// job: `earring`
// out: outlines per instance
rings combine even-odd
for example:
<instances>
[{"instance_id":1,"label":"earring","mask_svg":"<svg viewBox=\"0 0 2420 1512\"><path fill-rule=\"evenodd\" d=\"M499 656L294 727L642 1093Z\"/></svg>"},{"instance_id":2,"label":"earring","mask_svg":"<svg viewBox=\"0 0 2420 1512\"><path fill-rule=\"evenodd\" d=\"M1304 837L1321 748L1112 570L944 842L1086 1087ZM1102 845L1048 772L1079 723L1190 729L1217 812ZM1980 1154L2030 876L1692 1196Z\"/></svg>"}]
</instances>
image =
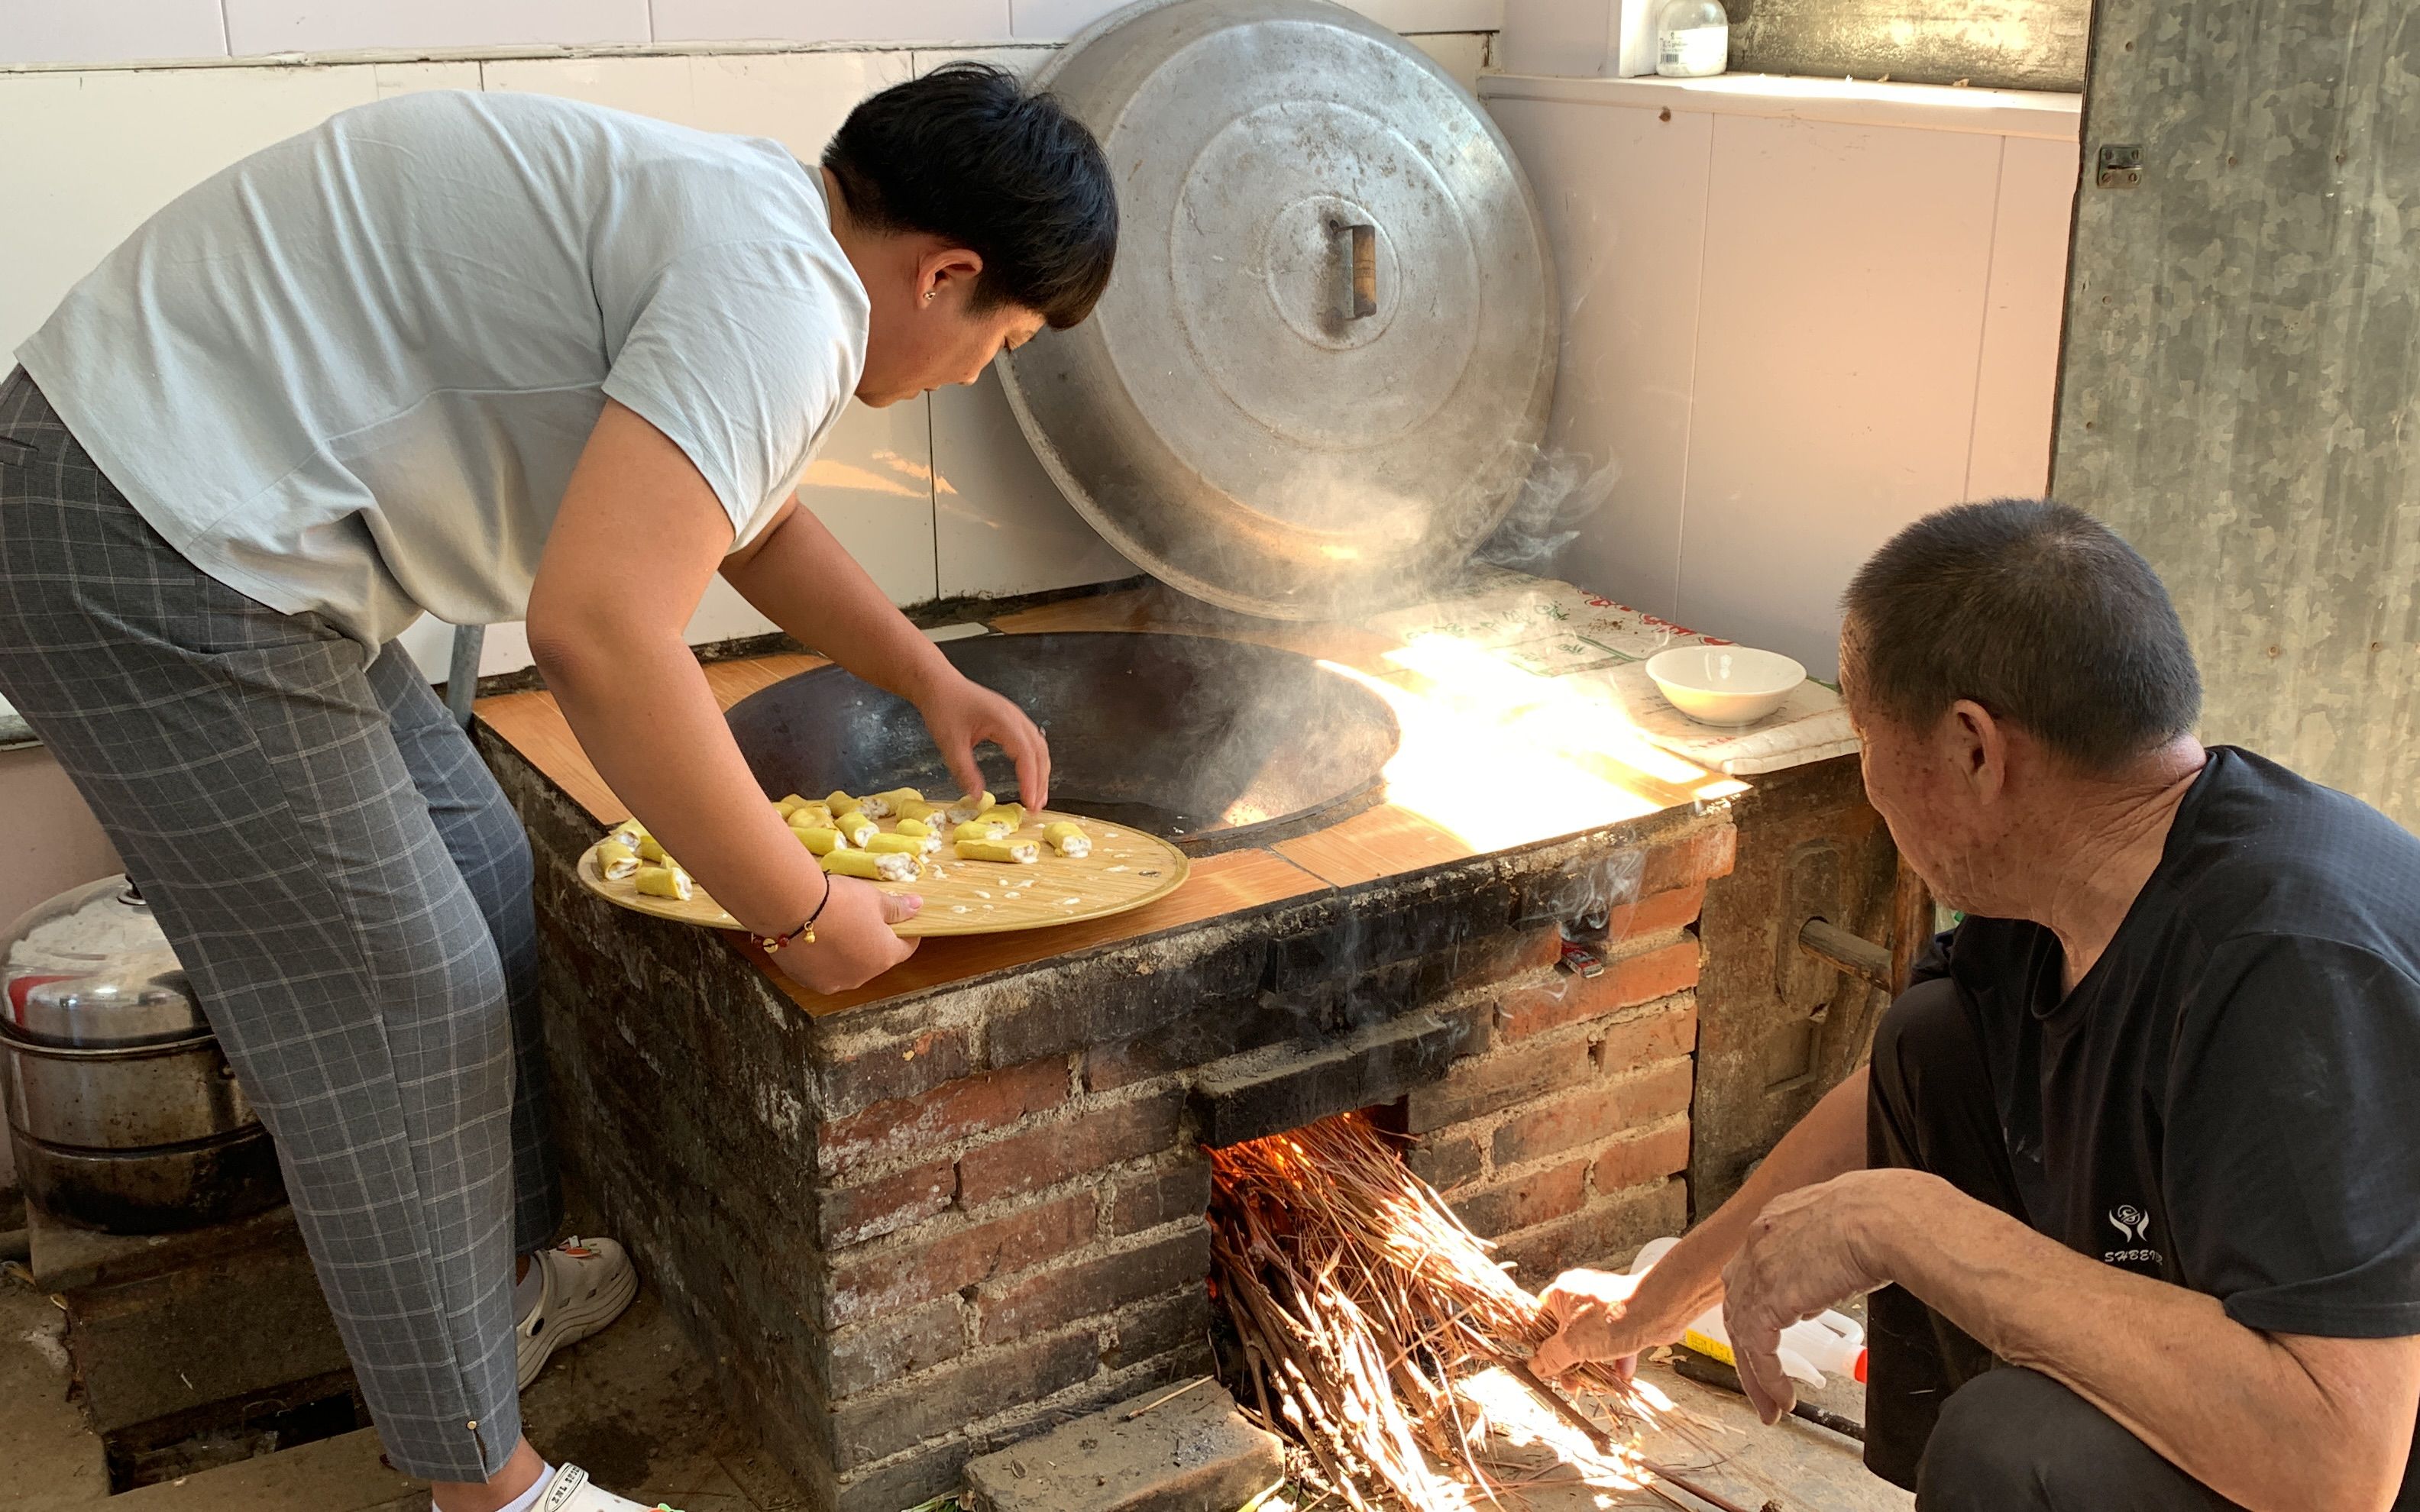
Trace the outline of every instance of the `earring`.
<instances>
[{"instance_id":1,"label":"earring","mask_svg":"<svg viewBox=\"0 0 2420 1512\"><path fill-rule=\"evenodd\" d=\"M933 290L929 290L924 293L923 298L924 301L928 303L934 300L938 291Z\"/></svg>"}]
</instances>

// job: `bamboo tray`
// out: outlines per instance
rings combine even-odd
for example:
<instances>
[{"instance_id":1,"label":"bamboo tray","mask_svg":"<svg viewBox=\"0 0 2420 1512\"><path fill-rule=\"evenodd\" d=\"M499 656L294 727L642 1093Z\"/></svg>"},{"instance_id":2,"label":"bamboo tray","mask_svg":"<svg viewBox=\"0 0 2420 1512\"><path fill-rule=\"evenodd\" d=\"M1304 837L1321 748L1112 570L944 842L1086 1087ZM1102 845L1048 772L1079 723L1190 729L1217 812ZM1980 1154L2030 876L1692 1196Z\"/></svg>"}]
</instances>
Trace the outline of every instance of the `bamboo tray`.
<instances>
[{"instance_id":1,"label":"bamboo tray","mask_svg":"<svg viewBox=\"0 0 2420 1512\"><path fill-rule=\"evenodd\" d=\"M1171 893L1186 880L1190 863L1174 846L1157 837L1072 814L1047 810L1032 816L1015 838L1039 842L1042 825L1062 819L1079 823L1094 843L1088 857L1064 857L1042 841L1040 861L1031 865L957 861L949 843L926 863L923 875L914 883L872 883L888 893L914 892L924 900L921 913L895 927L899 936L911 938L984 934L1037 929L1109 917L1145 905ZM581 856L576 870L584 887L613 904L652 916L715 929L737 930L742 927L700 887L687 903L638 893L632 882L603 879L594 844Z\"/></svg>"}]
</instances>

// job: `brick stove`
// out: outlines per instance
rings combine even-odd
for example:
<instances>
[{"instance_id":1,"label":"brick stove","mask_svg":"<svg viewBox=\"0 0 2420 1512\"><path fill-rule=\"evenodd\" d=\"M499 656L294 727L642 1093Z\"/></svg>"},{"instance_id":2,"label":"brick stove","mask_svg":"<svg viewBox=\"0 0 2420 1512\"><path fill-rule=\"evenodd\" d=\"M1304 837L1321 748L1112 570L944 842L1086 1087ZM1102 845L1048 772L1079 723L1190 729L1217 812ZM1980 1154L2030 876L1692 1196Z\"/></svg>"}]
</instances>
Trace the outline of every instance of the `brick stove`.
<instances>
[{"instance_id":1,"label":"brick stove","mask_svg":"<svg viewBox=\"0 0 2420 1512\"><path fill-rule=\"evenodd\" d=\"M1532 1284L1686 1223L1704 902L1733 868L1742 832L1725 805L1692 802L1682 789L1577 836L1487 846L1445 843L1402 810L1384 807L1290 844L1205 858L1181 892L1141 915L1028 935L931 942L899 972L842 999L800 998L725 937L615 910L582 890L570 867L615 808L537 706L489 700L481 743L532 832L544 941L547 1030L564 1155L690 1334L719 1361L732 1403L827 1509L894 1512L953 1489L967 1458L1209 1365L1208 1166L1199 1150L1364 1107L1412 1138L1406 1158ZM796 657L708 669L727 699L809 664ZM1603 970L1586 977L1562 969L1567 936L1597 924Z\"/></svg>"}]
</instances>

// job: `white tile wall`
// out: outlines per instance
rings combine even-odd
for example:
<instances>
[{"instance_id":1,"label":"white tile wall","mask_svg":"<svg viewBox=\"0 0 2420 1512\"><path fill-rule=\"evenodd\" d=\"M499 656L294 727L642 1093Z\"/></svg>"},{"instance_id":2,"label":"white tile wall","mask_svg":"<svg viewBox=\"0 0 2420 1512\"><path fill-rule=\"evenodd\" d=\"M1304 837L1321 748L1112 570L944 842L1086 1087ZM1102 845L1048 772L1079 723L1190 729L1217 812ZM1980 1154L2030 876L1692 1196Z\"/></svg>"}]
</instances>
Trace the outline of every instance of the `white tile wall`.
<instances>
[{"instance_id":1,"label":"white tile wall","mask_svg":"<svg viewBox=\"0 0 2420 1512\"><path fill-rule=\"evenodd\" d=\"M0 236L0 352L11 350L38 327L70 287L161 205L226 164L343 110L400 90L478 86L476 64L361 64L335 68L232 68L0 73L0 143L12 144L6 224L21 229Z\"/></svg>"},{"instance_id":2,"label":"white tile wall","mask_svg":"<svg viewBox=\"0 0 2420 1512\"><path fill-rule=\"evenodd\" d=\"M811 41L881 39L902 41L971 41L1011 38L1011 0L651 0L656 41L662 42L768 39Z\"/></svg>"},{"instance_id":3,"label":"white tile wall","mask_svg":"<svg viewBox=\"0 0 2420 1512\"><path fill-rule=\"evenodd\" d=\"M0 0L0 63L50 63L114 59L192 58L226 55L220 0Z\"/></svg>"},{"instance_id":4,"label":"white tile wall","mask_svg":"<svg viewBox=\"0 0 2420 1512\"><path fill-rule=\"evenodd\" d=\"M1068 502L1035 458L1007 403L996 373L987 370L976 386L941 390L932 395L937 570L940 595L1008 596L1126 578L1138 570L1104 541Z\"/></svg>"},{"instance_id":5,"label":"white tile wall","mask_svg":"<svg viewBox=\"0 0 2420 1512\"><path fill-rule=\"evenodd\" d=\"M1503 25L1506 0L1342 0L1348 7L1397 31L1406 33L1490 32ZM1019 39L1058 41L1069 39L1095 21L1122 8L1126 0L1012 0L1014 36Z\"/></svg>"},{"instance_id":6,"label":"white tile wall","mask_svg":"<svg viewBox=\"0 0 2420 1512\"><path fill-rule=\"evenodd\" d=\"M780 142L801 160L813 162L858 100L911 76L910 55L901 51L782 53L497 60L481 64L488 89L531 91L576 99L707 130L768 137Z\"/></svg>"},{"instance_id":7,"label":"white tile wall","mask_svg":"<svg viewBox=\"0 0 2420 1512\"><path fill-rule=\"evenodd\" d=\"M646 0L390 0L381 4L356 0L223 0L228 50L237 56L296 52L326 53L365 49L478 47L535 43L567 45L647 42L651 39Z\"/></svg>"},{"instance_id":8,"label":"white tile wall","mask_svg":"<svg viewBox=\"0 0 2420 1512\"><path fill-rule=\"evenodd\" d=\"M1989 492L2039 492L2044 482L2076 153L2073 113L2055 100L1902 89L1826 101L1811 81L1792 81L1788 99L1757 101L1754 79L1702 91L1621 82L1497 78L1485 82L1491 108L1529 171L1556 249L1568 326L1550 444L1621 467L1621 479L1560 565L1575 580L1705 631L1784 650L1824 677L1837 670L1838 595L1858 563L1900 526L1941 505Z\"/></svg>"},{"instance_id":9,"label":"white tile wall","mask_svg":"<svg viewBox=\"0 0 2420 1512\"><path fill-rule=\"evenodd\" d=\"M1978 369L1975 425L1964 498L2040 495L2046 487L2062 323L2055 314L2064 307L2070 227L2080 170L2079 147L2072 141L2005 138L1993 231L1992 268Z\"/></svg>"},{"instance_id":10,"label":"white tile wall","mask_svg":"<svg viewBox=\"0 0 2420 1512\"><path fill-rule=\"evenodd\" d=\"M1685 481L1697 359L1697 335L1714 117L1695 113L1663 122L1652 109L1507 100L1491 108L1529 176L1557 254L1564 316L1563 352L1548 440L1586 471L1614 466L1619 474L1600 512L1590 518L1562 569L1576 579L1626 604L1669 618L1677 612Z\"/></svg>"}]
</instances>

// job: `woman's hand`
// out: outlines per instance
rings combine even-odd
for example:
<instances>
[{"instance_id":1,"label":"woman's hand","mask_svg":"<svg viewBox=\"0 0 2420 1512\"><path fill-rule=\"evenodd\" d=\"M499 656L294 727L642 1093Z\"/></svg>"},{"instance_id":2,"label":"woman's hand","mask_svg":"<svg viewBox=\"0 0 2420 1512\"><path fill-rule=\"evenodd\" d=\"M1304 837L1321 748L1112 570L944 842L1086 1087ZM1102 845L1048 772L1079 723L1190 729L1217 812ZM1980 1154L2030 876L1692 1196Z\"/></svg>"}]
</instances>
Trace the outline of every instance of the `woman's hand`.
<instances>
[{"instance_id":1,"label":"woman's hand","mask_svg":"<svg viewBox=\"0 0 2420 1512\"><path fill-rule=\"evenodd\" d=\"M999 693L977 685L953 670L915 702L934 741L963 794L972 795L984 791L984 781L974 757L975 747L985 742L997 744L1012 758L1019 782L1019 799L1028 810L1039 810L1047 805L1050 761L1047 742L1041 731L1016 704Z\"/></svg>"},{"instance_id":2,"label":"woman's hand","mask_svg":"<svg viewBox=\"0 0 2420 1512\"><path fill-rule=\"evenodd\" d=\"M1564 1272L1541 1296L1542 1304L1558 1326L1558 1332L1539 1347L1528 1363L1539 1377L1551 1381L1591 1363L1611 1362L1625 1380L1634 1375L1637 1354L1648 1348L1678 1341L1694 1313L1685 1304L1668 1304L1658 1300L1652 1270L1646 1277L1582 1270Z\"/></svg>"},{"instance_id":3,"label":"woman's hand","mask_svg":"<svg viewBox=\"0 0 2420 1512\"><path fill-rule=\"evenodd\" d=\"M858 987L902 963L915 951L920 941L898 937L892 927L914 916L922 908L922 899L912 894L890 894L861 879L830 876L831 893L814 925L814 943L793 942L771 954L771 961L790 979L813 993L833 994Z\"/></svg>"}]
</instances>

